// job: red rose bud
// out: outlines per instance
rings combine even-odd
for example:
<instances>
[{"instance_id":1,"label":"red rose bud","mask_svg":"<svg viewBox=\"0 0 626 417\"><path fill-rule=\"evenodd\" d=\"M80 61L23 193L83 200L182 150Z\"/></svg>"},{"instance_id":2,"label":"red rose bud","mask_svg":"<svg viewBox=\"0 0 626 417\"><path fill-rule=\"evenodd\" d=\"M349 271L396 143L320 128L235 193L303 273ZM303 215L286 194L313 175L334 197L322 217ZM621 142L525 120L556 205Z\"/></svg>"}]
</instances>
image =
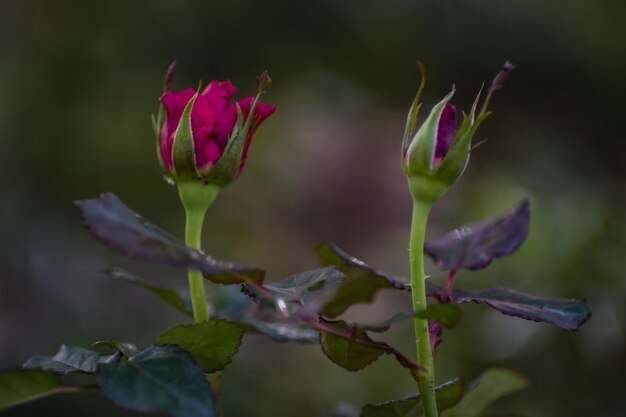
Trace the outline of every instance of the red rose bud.
<instances>
[{"instance_id":1,"label":"red rose bud","mask_svg":"<svg viewBox=\"0 0 626 417\"><path fill-rule=\"evenodd\" d=\"M472 139L478 127L488 116L487 105L493 92L500 87L514 66L508 61L502 70L497 75L488 92L481 111L476 116L476 111L480 94L476 98L468 115L463 112L463 120L457 127L455 106L449 103L454 94L454 89L437 104L433 108L421 127L417 129L417 116L420 106L419 97L424 86L424 75L422 70L422 81L416 98L409 113L403 144L403 163L404 169L409 179L410 188L414 198L428 204L432 204L450 188L463 173L468 162L472 144Z\"/></svg>"},{"instance_id":2,"label":"red rose bud","mask_svg":"<svg viewBox=\"0 0 626 417\"><path fill-rule=\"evenodd\" d=\"M250 143L259 125L276 110L275 106L268 105L258 101L261 89L256 97L249 96L232 104L236 89L230 81L211 81L201 93L190 88L182 91L170 91L163 94L160 99L166 114L165 119L158 133L158 148L160 160L167 175L176 181L185 180L199 180L222 187L226 185L239 175L243 168ZM171 82L172 71L168 71L166 86ZM264 82L262 87L268 86L269 82Z\"/></svg>"}]
</instances>

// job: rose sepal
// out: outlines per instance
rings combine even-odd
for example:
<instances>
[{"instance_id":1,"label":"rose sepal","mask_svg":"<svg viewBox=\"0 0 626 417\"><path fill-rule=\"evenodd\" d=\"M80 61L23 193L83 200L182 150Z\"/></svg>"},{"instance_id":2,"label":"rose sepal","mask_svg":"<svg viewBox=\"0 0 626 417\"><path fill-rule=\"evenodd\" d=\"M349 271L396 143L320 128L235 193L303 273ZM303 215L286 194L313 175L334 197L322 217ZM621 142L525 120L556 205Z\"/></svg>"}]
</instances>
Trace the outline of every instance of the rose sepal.
<instances>
[{"instance_id":1,"label":"rose sepal","mask_svg":"<svg viewBox=\"0 0 626 417\"><path fill-rule=\"evenodd\" d=\"M444 109L455 93L454 89L449 93L438 103L434 106L429 115L422 125L413 136L406 150L403 166L407 175L412 176L420 175L427 176L433 172L434 158L439 123Z\"/></svg>"},{"instance_id":2,"label":"rose sepal","mask_svg":"<svg viewBox=\"0 0 626 417\"><path fill-rule=\"evenodd\" d=\"M198 95L197 91L186 105L175 133L172 151L172 161L174 169L173 176L176 182L183 180L199 180L200 176L196 166L196 162L194 142L192 131L191 115L194 104Z\"/></svg>"}]
</instances>

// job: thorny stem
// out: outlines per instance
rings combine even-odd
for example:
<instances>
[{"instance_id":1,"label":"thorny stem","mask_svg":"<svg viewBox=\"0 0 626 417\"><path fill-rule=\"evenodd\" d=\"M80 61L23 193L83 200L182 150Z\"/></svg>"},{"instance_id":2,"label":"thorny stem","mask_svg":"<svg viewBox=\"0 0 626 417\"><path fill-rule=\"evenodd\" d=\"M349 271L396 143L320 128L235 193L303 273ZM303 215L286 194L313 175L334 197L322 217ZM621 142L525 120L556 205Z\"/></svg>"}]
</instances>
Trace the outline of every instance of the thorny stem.
<instances>
[{"instance_id":1,"label":"thorny stem","mask_svg":"<svg viewBox=\"0 0 626 417\"><path fill-rule=\"evenodd\" d=\"M413 307L414 313L427 309L423 253L426 225L431 205L414 199L410 246L411 283ZM414 326L416 338L417 358L417 364L425 370L418 374L418 385L423 405L425 417L437 417L438 413L434 388L434 364L428 328L428 320L415 316L414 321Z\"/></svg>"}]
</instances>

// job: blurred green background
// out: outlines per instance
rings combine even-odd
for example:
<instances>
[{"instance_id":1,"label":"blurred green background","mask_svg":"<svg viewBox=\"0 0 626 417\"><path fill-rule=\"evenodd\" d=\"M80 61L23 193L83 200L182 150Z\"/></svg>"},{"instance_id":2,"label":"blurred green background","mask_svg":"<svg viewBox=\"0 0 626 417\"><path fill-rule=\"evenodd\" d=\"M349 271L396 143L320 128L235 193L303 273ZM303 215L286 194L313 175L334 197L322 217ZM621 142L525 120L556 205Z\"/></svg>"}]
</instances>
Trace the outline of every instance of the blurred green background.
<instances>
[{"instance_id":1,"label":"blurred green background","mask_svg":"<svg viewBox=\"0 0 626 417\"><path fill-rule=\"evenodd\" d=\"M432 237L453 227L507 210L526 195L532 203L531 234L515 256L495 262L487 271L460 273L456 284L470 289L500 284L536 294L589 298L595 315L578 333L566 334L546 325L503 317L480 306L466 305L464 322L445 338L437 359L438 379L476 376L485 366L507 366L531 378L529 390L496 403L493 408L529 417L624 416L626 303L625 252L626 246L625 183L626 3L617 0L539 1L310 1L24 1L2 2L0 63L0 368L16 367L33 354L53 354L62 342L86 346L99 339L126 340L144 346L183 317L141 290L110 282L97 271L108 265L124 266L161 284L184 284L185 272L148 266L123 259L91 239L81 225L72 201L112 190L137 211L176 235L182 235L183 216L175 189L161 181L149 115L156 110L164 71L174 58L180 63L174 89L196 86L199 79L232 79L242 97L255 92L255 76L267 68L275 81L264 100L280 108L257 133L244 175L222 193L209 214L203 236L205 250L217 258L265 267L271 281L318 265L311 248L329 238L347 251L390 273L408 276L407 254L410 200L400 164L400 145L405 115L418 85L417 58L427 69L426 108L457 84L456 105L467 110L482 81L489 80L507 58L519 65L492 103L493 116L482 126L477 139L490 138L474 152L465 176L435 208L428 233ZM317 346L277 345L260 336L249 336L224 377L225 416L330 416L334 405L343 400L358 406L415 393L415 383L392 360L384 358L357 375L329 363ZM6 416L135 415L115 408L97 393L53 397L4 412ZM380 294L376 305L353 308L347 316L370 322L411 306L405 294ZM411 325L396 326L388 337L402 350L413 355ZM427 266L435 281L445 278L431 263Z\"/></svg>"}]
</instances>

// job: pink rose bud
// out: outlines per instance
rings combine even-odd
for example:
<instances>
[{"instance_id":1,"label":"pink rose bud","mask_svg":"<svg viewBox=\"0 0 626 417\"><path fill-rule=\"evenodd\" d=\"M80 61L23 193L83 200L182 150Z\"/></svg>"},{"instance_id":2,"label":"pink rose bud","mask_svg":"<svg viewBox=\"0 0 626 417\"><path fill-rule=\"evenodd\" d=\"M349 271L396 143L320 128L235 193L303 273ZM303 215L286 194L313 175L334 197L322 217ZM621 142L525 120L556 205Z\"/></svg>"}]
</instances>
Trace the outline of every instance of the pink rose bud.
<instances>
[{"instance_id":1,"label":"pink rose bud","mask_svg":"<svg viewBox=\"0 0 626 417\"><path fill-rule=\"evenodd\" d=\"M159 99L165 110L165 118L158 133L158 150L161 162L166 174L176 181L190 179L213 183L221 187L227 184L240 174L244 166L249 146L256 131L260 124L275 111L276 107L258 101L259 95L269 83L269 77L265 72L256 97L250 96L232 103L236 90L230 81L212 81L200 93L191 88L181 91L166 91ZM173 68L171 65L164 85L169 86L173 76Z\"/></svg>"},{"instance_id":2,"label":"pink rose bud","mask_svg":"<svg viewBox=\"0 0 626 417\"><path fill-rule=\"evenodd\" d=\"M409 113L403 143L403 166L409 180L409 184L414 198L427 204L431 204L443 195L463 173L468 162L472 144L472 139L478 127L488 116L487 106L492 94L496 89L500 88L514 66L508 61L497 75L489 89L481 110L477 113L477 105L480 96L480 92L468 114L463 113L463 118L461 124L457 126L455 106L449 103L455 93L454 89L432 108L431 112L421 126L417 129L417 118L420 107L419 99L424 86L425 77L421 63L422 82Z\"/></svg>"}]
</instances>

